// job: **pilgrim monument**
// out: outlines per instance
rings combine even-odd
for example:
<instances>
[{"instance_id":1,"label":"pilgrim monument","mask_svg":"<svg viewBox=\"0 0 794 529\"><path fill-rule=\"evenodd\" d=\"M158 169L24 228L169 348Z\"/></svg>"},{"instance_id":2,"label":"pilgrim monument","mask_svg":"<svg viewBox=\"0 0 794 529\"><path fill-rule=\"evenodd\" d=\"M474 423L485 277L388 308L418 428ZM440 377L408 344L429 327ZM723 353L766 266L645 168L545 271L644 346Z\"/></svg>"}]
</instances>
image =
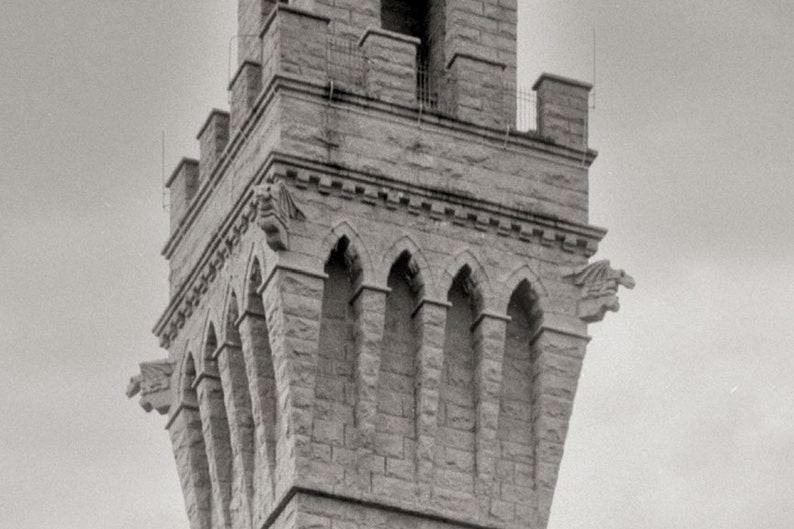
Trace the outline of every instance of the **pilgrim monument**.
<instances>
[{"instance_id":1,"label":"pilgrim monument","mask_svg":"<svg viewBox=\"0 0 794 529\"><path fill-rule=\"evenodd\" d=\"M239 0L238 65L230 84L230 111L212 110L198 134L199 160L182 159L168 180L171 230L163 252L170 265L170 302L153 329L169 357L143 364L127 390L146 409L164 413L191 529L542 529L546 528L591 322L618 308L618 285L633 287L632 278L603 261L589 263L606 231L588 224L588 169L597 154L588 147L589 84L543 73L530 91L516 89L517 0Z\"/></svg>"}]
</instances>

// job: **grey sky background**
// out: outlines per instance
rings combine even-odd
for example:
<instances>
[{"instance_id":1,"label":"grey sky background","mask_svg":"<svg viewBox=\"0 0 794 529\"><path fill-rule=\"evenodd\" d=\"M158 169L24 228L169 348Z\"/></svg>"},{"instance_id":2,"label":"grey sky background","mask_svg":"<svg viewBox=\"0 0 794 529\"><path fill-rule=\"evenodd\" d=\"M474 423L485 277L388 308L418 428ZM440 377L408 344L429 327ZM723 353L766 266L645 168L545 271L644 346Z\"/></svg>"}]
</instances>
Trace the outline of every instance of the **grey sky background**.
<instances>
[{"instance_id":1,"label":"grey sky background","mask_svg":"<svg viewBox=\"0 0 794 529\"><path fill-rule=\"evenodd\" d=\"M601 153L591 172L591 222L611 229L598 254L636 277L638 288L622 293L622 310L593 327L555 501L550 529L747 529L790 529L794 524L794 280L794 9L789 2L770 0L682 1L520 0L520 82L529 86L542 70L592 81L592 30L598 34L596 105L591 121L591 145ZM167 173L183 155L197 155L196 133L212 107L226 107L228 39L236 32L233 0L67 0L5 0L0 7L0 359L0 526L22 529L45 527L129 529L188 526L163 417L144 414L123 392L139 361L165 356L149 330L167 303L167 266L160 254L169 222L161 207L160 131L165 131Z\"/></svg>"}]
</instances>

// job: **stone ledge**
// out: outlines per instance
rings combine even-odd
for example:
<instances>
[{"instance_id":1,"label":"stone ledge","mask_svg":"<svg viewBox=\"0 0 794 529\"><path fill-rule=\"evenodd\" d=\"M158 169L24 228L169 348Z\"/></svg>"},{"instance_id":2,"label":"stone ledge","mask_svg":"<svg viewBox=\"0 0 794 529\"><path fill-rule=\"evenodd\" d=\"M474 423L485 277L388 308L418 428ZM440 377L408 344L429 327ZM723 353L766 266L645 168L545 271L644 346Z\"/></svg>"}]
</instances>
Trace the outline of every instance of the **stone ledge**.
<instances>
[{"instance_id":1,"label":"stone ledge","mask_svg":"<svg viewBox=\"0 0 794 529\"><path fill-rule=\"evenodd\" d=\"M174 411L169 417L167 421L164 429L168 430L175 420L176 420L183 410L199 411L198 404L188 403L180 403Z\"/></svg>"},{"instance_id":2,"label":"stone ledge","mask_svg":"<svg viewBox=\"0 0 794 529\"><path fill-rule=\"evenodd\" d=\"M589 83L571 78L543 72L539 77L532 87L532 91L537 91L538 88L543 81L548 80L557 82L585 89L589 91L593 88L593 85Z\"/></svg>"},{"instance_id":3,"label":"stone ledge","mask_svg":"<svg viewBox=\"0 0 794 529\"><path fill-rule=\"evenodd\" d=\"M352 305L361 295L365 291L370 291L377 292L388 295L392 290L390 288L378 285L365 283L360 285L353 294L350 299L348 303Z\"/></svg>"},{"instance_id":4,"label":"stone ledge","mask_svg":"<svg viewBox=\"0 0 794 529\"><path fill-rule=\"evenodd\" d=\"M165 183L165 188L170 188L174 181L177 176L184 165L192 165L199 166L199 161L193 158L183 157L177 165Z\"/></svg>"},{"instance_id":5,"label":"stone ledge","mask_svg":"<svg viewBox=\"0 0 794 529\"><path fill-rule=\"evenodd\" d=\"M506 68L506 64L503 62L495 60L488 58L480 57L473 54L462 52L456 52L453 56L448 62L446 66L448 70L452 68L456 60L459 58L482 63L497 67L503 70Z\"/></svg>"},{"instance_id":6,"label":"stone ledge","mask_svg":"<svg viewBox=\"0 0 794 529\"><path fill-rule=\"evenodd\" d=\"M375 27L368 27L357 43L359 47L363 46L369 37L373 35L387 38L391 40L399 41L404 43L416 45L417 46L421 44L421 39L407 35Z\"/></svg>"},{"instance_id":7,"label":"stone ledge","mask_svg":"<svg viewBox=\"0 0 794 529\"><path fill-rule=\"evenodd\" d=\"M311 488L299 485L293 485L282 495L264 521L258 529L268 529L273 526L289 504L299 494L317 497L384 511L397 514L401 514L415 518L453 525L468 529L500 529L507 527L494 524L480 523L469 520L460 519L428 510L424 511L416 510L377 498L366 497L362 494L355 496L334 491L327 491L316 488Z\"/></svg>"},{"instance_id":8,"label":"stone ledge","mask_svg":"<svg viewBox=\"0 0 794 529\"><path fill-rule=\"evenodd\" d=\"M237 69L235 73L228 84L227 90L231 90L233 86L236 82L241 74L242 74L246 67L256 67L261 68L262 65L258 62L248 59L240 64Z\"/></svg>"},{"instance_id":9,"label":"stone ledge","mask_svg":"<svg viewBox=\"0 0 794 529\"><path fill-rule=\"evenodd\" d=\"M279 2L273 8L265 21L261 30L259 33L259 38L262 38L266 33L280 12L287 12L325 22L326 24L330 23L331 19L327 17L314 12Z\"/></svg>"},{"instance_id":10,"label":"stone ledge","mask_svg":"<svg viewBox=\"0 0 794 529\"><path fill-rule=\"evenodd\" d=\"M220 116L228 118L230 117L230 112L218 109L212 109L209 114L196 137L196 139L200 139L203 134L205 130L210 124L215 116Z\"/></svg>"}]
</instances>

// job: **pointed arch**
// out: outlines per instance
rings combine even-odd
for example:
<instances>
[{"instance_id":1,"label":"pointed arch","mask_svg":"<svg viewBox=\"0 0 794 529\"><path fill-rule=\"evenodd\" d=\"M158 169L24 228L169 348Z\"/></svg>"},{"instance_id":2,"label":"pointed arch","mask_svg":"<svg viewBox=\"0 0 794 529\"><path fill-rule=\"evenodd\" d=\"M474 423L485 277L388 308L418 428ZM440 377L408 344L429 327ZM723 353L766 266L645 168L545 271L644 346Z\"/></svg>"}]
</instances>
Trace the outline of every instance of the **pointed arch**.
<instances>
[{"instance_id":1,"label":"pointed arch","mask_svg":"<svg viewBox=\"0 0 794 529\"><path fill-rule=\"evenodd\" d=\"M228 290L223 313L222 342L225 344L230 344L238 347L240 343L240 338L239 331L237 327L237 321L240 315L240 306L238 300L237 294L234 288L230 286Z\"/></svg>"},{"instance_id":2,"label":"pointed arch","mask_svg":"<svg viewBox=\"0 0 794 529\"><path fill-rule=\"evenodd\" d=\"M408 235L403 235L386 250L380 263L375 272L376 273L375 282L379 285L383 285L388 283L388 278L392 268L405 253L409 256L409 268L416 271L412 273L417 279L418 283L411 288L419 293L419 299L423 299L425 293L432 294L434 285L431 268L427 259L422 251L413 239Z\"/></svg>"},{"instance_id":3,"label":"pointed arch","mask_svg":"<svg viewBox=\"0 0 794 529\"><path fill-rule=\"evenodd\" d=\"M214 319L211 315L207 321L206 330L204 334L204 339L202 345L202 354L205 367L210 362L214 362L214 354L218 346L218 336L216 331L216 327L214 323Z\"/></svg>"},{"instance_id":4,"label":"pointed arch","mask_svg":"<svg viewBox=\"0 0 794 529\"><path fill-rule=\"evenodd\" d=\"M215 513L214 502L206 446L199 409L197 392L195 386L196 376L196 359L190 348L186 347L182 354L179 371L178 394L179 405L173 410L167 426L172 443L185 499L197 507L193 512L189 512L191 527L202 529L209 529L214 526Z\"/></svg>"},{"instance_id":5,"label":"pointed arch","mask_svg":"<svg viewBox=\"0 0 794 529\"><path fill-rule=\"evenodd\" d=\"M352 246L347 233L333 243L325 242L323 248L328 250L324 271L327 277L324 284L320 318L319 346L317 364L313 418L313 432L331 431L335 433L328 443L344 445L343 433L345 429L355 428L355 404L350 397L357 394L355 382L356 348L351 346L355 341L355 313L351 303L356 287L361 284L361 259L351 257Z\"/></svg>"},{"instance_id":6,"label":"pointed arch","mask_svg":"<svg viewBox=\"0 0 794 529\"><path fill-rule=\"evenodd\" d=\"M253 490L252 506L272 500L275 484L276 444L281 426L277 403L278 397L276 389L273 357L261 290L265 279L264 257L253 246L250 254L245 276L239 316L236 323L238 329L250 399L253 422L254 453Z\"/></svg>"},{"instance_id":7,"label":"pointed arch","mask_svg":"<svg viewBox=\"0 0 794 529\"><path fill-rule=\"evenodd\" d=\"M533 340L542 322L542 313L539 308L539 298L529 277L534 277L528 267L522 267L513 274L504 287L512 288L506 306L506 312L510 319L507 323L502 364L502 381L499 394L499 405L496 438L496 453L497 461L504 465L513 466L530 476L534 464L535 450L534 418L532 414L533 402L533 359L532 348Z\"/></svg>"},{"instance_id":8,"label":"pointed arch","mask_svg":"<svg viewBox=\"0 0 794 529\"><path fill-rule=\"evenodd\" d=\"M320 255L324 260L337 248L343 247L343 254L357 285L374 281L373 263L367 247L353 226L348 221L344 220L337 223L324 238L320 247Z\"/></svg>"},{"instance_id":9,"label":"pointed arch","mask_svg":"<svg viewBox=\"0 0 794 529\"><path fill-rule=\"evenodd\" d=\"M476 392L477 380L475 376L477 359L475 338L473 328L476 316L482 309L482 286L484 274L480 271L475 272L471 265L479 266L472 256L463 254L460 261L453 261L452 266L459 266L457 273L452 277L446 298L448 306L444 335L443 358L439 383L439 393L434 461L436 471L444 473L446 483L456 491L473 496L476 444ZM449 457L449 454L458 454L461 458ZM449 266L445 273L449 274Z\"/></svg>"},{"instance_id":10,"label":"pointed arch","mask_svg":"<svg viewBox=\"0 0 794 529\"><path fill-rule=\"evenodd\" d=\"M549 296L548 291L542 281L540 276L529 263L525 263L510 273L500 284L501 288L498 294L500 308L506 306L513 293L522 281L526 281L529 285L534 297L537 298L539 308L545 308L546 301Z\"/></svg>"},{"instance_id":11,"label":"pointed arch","mask_svg":"<svg viewBox=\"0 0 794 529\"><path fill-rule=\"evenodd\" d=\"M179 382L178 386L179 398L179 407L188 406L194 408L198 408L198 400L195 388L195 382L197 374L197 363L194 354L187 347L182 356L179 373Z\"/></svg>"},{"instance_id":12,"label":"pointed arch","mask_svg":"<svg viewBox=\"0 0 794 529\"><path fill-rule=\"evenodd\" d=\"M259 292L264 280L264 271L259 256L253 255L246 270L245 287L245 299L243 300L242 313L250 312L257 315L264 315L264 309L261 296Z\"/></svg>"},{"instance_id":13,"label":"pointed arch","mask_svg":"<svg viewBox=\"0 0 794 529\"><path fill-rule=\"evenodd\" d=\"M230 513L232 474L232 450L228 419L225 404L224 392L217 367L216 354L218 347L218 336L216 330L215 319L209 310L201 349L202 368L194 384L198 399L200 417L213 494L215 510L219 528L229 528L231 523Z\"/></svg>"},{"instance_id":14,"label":"pointed arch","mask_svg":"<svg viewBox=\"0 0 794 529\"><path fill-rule=\"evenodd\" d=\"M406 468L414 469L417 433L416 422L417 399L415 390L417 366L417 352L420 342L419 335L422 323L414 318L414 310L423 296L423 288L419 266L408 249L403 249L390 265L383 266L388 272L386 283L389 291L385 301L385 315L383 321L383 334L379 353L380 361L376 387L376 411L375 432L387 440L394 431L400 431L404 438L410 441L405 443L403 453L398 456L390 452L388 444L375 442L375 451L381 455L401 459L410 464Z\"/></svg>"},{"instance_id":15,"label":"pointed arch","mask_svg":"<svg viewBox=\"0 0 794 529\"><path fill-rule=\"evenodd\" d=\"M236 490L238 497L228 506L233 527L250 527L251 517L251 505L254 493L253 476L256 463L254 453L256 449L253 413L250 395L250 388L238 325L240 315L238 298L234 287L229 287L223 312L222 342L219 346L215 356L223 392L224 404L228 421L229 438L232 448L232 490Z\"/></svg>"},{"instance_id":16,"label":"pointed arch","mask_svg":"<svg viewBox=\"0 0 794 529\"><path fill-rule=\"evenodd\" d=\"M446 292L450 291L455 281L463 281L462 286L471 291L471 299L475 310L477 314L485 310L493 309L494 299L491 281L480 261L471 250L465 249L455 255L447 264L442 273L439 283L441 288L447 288Z\"/></svg>"}]
</instances>

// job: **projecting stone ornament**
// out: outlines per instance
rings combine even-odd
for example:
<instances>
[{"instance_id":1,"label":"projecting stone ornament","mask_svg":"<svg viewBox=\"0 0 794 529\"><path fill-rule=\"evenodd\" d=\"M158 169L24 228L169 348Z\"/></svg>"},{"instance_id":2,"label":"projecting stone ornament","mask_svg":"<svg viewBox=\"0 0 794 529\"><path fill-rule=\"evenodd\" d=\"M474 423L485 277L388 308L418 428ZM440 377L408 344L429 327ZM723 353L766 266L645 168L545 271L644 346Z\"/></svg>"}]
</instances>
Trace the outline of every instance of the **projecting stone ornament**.
<instances>
[{"instance_id":1,"label":"projecting stone ornament","mask_svg":"<svg viewBox=\"0 0 794 529\"><path fill-rule=\"evenodd\" d=\"M305 216L282 181L278 181L273 183L261 185L254 188L255 201L257 205L257 222L266 234L266 242L274 251L289 250L289 224L291 219L304 220Z\"/></svg>"},{"instance_id":2,"label":"projecting stone ornament","mask_svg":"<svg viewBox=\"0 0 794 529\"><path fill-rule=\"evenodd\" d=\"M617 295L619 286L623 286L629 289L633 289L635 285L634 279L623 270L616 270L611 267L609 260L602 260L582 267L565 277L573 277L575 285L580 286L582 290L582 297L579 302L578 315L584 321L590 323L602 321L607 311L617 312L620 308L619 299Z\"/></svg>"},{"instance_id":3,"label":"projecting stone ornament","mask_svg":"<svg viewBox=\"0 0 794 529\"><path fill-rule=\"evenodd\" d=\"M140 364L141 373L131 378L126 391L127 398L131 398L140 393L141 397L139 402L141 406L147 413L154 409L163 415L168 413L172 399L170 389L170 379L173 372L174 364L166 360L146 362Z\"/></svg>"}]
</instances>

